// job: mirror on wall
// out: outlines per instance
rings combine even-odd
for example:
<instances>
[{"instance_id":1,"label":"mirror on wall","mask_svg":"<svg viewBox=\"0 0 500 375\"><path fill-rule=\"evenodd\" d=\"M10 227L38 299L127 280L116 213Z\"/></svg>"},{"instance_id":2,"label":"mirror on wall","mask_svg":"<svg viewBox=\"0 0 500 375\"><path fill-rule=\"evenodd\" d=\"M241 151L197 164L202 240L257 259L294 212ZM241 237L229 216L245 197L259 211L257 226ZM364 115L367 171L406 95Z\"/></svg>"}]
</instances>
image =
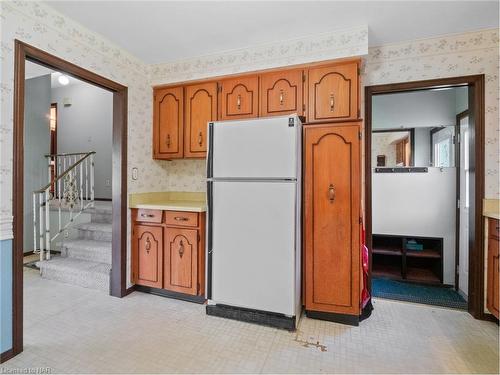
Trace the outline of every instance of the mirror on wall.
<instances>
[{"instance_id":1,"label":"mirror on wall","mask_svg":"<svg viewBox=\"0 0 500 375\"><path fill-rule=\"evenodd\" d=\"M423 127L403 129L374 129L372 132L372 166L380 168L386 167L390 168L395 167L455 167L455 162L454 158L455 152L455 126L441 126L439 127Z\"/></svg>"}]
</instances>

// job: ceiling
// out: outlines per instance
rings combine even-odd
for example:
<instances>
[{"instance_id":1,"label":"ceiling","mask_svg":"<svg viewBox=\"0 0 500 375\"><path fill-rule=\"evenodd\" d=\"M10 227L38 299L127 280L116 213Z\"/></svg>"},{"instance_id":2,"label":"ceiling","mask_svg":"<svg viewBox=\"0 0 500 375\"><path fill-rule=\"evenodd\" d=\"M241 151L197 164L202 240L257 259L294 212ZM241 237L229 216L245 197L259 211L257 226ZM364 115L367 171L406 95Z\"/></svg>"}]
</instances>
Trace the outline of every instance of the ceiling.
<instances>
[{"instance_id":1,"label":"ceiling","mask_svg":"<svg viewBox=\"0 0 500 375\"><path fill-rule=\"evenodd\" d=\"M495 27L499 27L499 5L498 1L293 1L107 1L46 1L49 5L95 32L99 33L147 63L153 64L173 61L276 41L365 25L369 27L369 44L374 46L440 35Z\"/></svg>"},{"instance_id":2,"label":"ceiling","mask_svg":"<svg viewBox=\"0 0 500 375\"><path fill-rule=\"evenodd\" d=\"M59 83L58 79L63 73L59 72L36 63L30 61L26 61L25 68L25 79L29 79L46 75L51 75L51 88L66 87L70 85L83 84L84 82L66 74L64 74L68 77L69 81L68 85L63 85Z\"/></svg>"}]
</instances>

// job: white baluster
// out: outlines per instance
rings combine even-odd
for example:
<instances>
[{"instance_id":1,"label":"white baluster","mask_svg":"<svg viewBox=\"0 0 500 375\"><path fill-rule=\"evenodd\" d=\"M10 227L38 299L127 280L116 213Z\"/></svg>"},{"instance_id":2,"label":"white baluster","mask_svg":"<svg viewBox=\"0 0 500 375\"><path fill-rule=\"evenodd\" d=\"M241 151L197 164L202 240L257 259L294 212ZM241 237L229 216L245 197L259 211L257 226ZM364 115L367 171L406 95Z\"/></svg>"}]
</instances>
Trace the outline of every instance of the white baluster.
<instances>
[{"instance_id":1,"label":"white baluster","mask_svg":"<svg viewBox=\"0 0 500 375\"><path fill-rule=\"evenodd\" d=\"M44 240L43 235L44 231L43 226L43 195L39 193L39 235L40 255L40 261L44 261Z\"/></svg>"},{"instance_id":2,"label":"white baluster","mask_svg":"<svg viewBox=\"0 0 500 375\"><path fill-rule=\"evenodd\" d=\"M34 236L33 238L34 246L33 250L35 254L37 250L37 224L36 215L37 217L36 210L36 194L34 191L33 196L33 221Z\"/></svg>"},{"instance_id":3,"label":"white baluster","mask_svg":"<svg viewBox=\"0 0 500 375\"><path fill-rule=\"evenodd\" d=\"M50 187L46 189L45 194L46 201L45 210L45 230L46 236L45 240L46 240L47 255L46 259L50 261L50 253L51 249L50 247L51 243L50 239Z\"/></svg>"}]
</instances>

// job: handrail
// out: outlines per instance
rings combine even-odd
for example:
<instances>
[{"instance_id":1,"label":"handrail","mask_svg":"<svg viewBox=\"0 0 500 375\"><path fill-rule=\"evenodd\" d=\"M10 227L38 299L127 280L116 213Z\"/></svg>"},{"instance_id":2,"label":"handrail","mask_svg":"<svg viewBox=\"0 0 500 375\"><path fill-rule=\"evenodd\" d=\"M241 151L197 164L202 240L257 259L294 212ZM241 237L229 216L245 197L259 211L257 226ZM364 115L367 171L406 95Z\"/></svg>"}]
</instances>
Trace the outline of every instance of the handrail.
<instances>
[{"instance_id":1,"label":"handrail","mask_svg":"<svg viewBox=\"0 0 500 375\"><path fill-rule=\"evenodd\" d=\"M57 154L60 155L64 156L73 155L79 155L84 154L85 156L83 157L74 164L60 175L51 180L48 184L41 188L41 189L33 191L33 193L42 193L53 185L53 184L61 179L74 169L86 159L97 152L93 151L92 151L87 153L65 154Z\"/></svg>"},{"instance_id":2,"label":"handrail","mask_svg":"<svg viewBox=\"0 0 500 375\"><path fill-rule=\"evenodd\" d=\"M70 153L66 153L48 154L44 155L47 159L47 157L64 156L70 156L83 155L88 154L92 152L95 154L95 151L91 151L91 152L85 152Z\"/></svg>"}]
</instances>

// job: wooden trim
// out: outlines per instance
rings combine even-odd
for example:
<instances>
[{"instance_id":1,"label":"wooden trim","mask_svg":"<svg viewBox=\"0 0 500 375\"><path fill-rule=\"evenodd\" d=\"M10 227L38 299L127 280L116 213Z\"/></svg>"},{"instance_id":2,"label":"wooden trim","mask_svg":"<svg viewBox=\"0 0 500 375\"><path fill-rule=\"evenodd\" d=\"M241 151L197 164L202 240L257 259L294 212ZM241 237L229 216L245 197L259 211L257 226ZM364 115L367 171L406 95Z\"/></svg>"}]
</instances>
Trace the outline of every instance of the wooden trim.
<instances>
[{"instance_id":1,"label":"wooden trim","mask_svg":"<svg viewBox=\"0 0 500 375\"><path fill-rule=\"evenodd\" d=\"M126 266L127 200L126 196L127 190L127 87L78 66L18 40L15 40L14 77L13 154L13 266L13 356L23 351L23 203L23 153L24 100L25 80L25 61L29 60L55 70L65 72L83 81L113 92L113 161L113 189L112 194L114 219L113 226L111 296L123 297L126 293Z\"/></svg>"},{"instance_id":2,"label":"wooden trim","mask_svg":"<svg viewBox=\"0 0 500 375\"><path fill-rule=\"evenodd\" d=\"M327 60L317 62L300 64L283 67L279 67L261 70L257 70L233 74L213 76L201 79L193 80L179 81L166 84L160 84L152 86L154 89L167 88L203 83L213 82L246 77L250 78L252 76L275 72L295 70L298 69L305 69L304 74L310 68L317 68L348 64L348 63L355 62L359 65L362 60L359 58L345 58L341 59ZM307 81L302 83L307 87Z\"/></svg>"},{"instance_id":3,"label":"wooden trim","mask_svg":"<svg viewBox=\"0 0 500 375\"><path fill-rule=\"evenodd\" d=\"M372 95L385 94L423 90L431 88L435 88L465 86L469 86L469 111L474 117L471 122L475 133L475 146L474 155L475 169L473 199L475 206L470 214L474 216L474 229L470 237L473 242L469 258L469 292L468 311L477 319L485 319L484 304L484 250L483 241L484 233L482 213L482 201L484 194L484 116L485 112L484 91L484 84L485 76L481 75L475 75L416 81L369 86L365 87L365 200L365 214L366 244L369 250L369 263L368 288L371 293L372 253L372 214L371 143L372 121Z\"/></svg>"},{"instance_id":4,"label":"wooden trim","mask_svg":"<svg viewBox=\"0 0 500 375\"><path fill-rule=\"evenodd\" d=\"M9 360L15 356L13 348L2 353L0 353L0 364L5 362Z\"/></svg>"}]
</instances>

